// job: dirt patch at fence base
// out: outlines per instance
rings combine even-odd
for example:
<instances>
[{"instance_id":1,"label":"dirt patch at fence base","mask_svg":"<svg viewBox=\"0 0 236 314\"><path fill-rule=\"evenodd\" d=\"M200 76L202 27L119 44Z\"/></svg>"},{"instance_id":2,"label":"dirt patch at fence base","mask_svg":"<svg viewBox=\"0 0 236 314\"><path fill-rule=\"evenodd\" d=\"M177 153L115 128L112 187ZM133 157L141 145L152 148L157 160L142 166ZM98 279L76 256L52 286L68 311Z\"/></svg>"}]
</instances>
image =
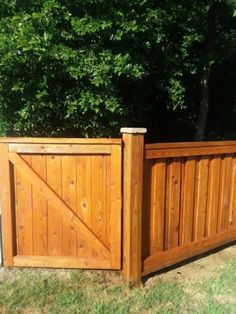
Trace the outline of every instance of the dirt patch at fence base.
<instances>
[{"instance_id":1,"label":"dirt patch at fence base","mask_svg":"<svg viewBox=\"0 0 236 314\"><path fill-rule=\"evenodd\" d=\"M223 268L230 258L236 257L236 245L234 242L232 245L222 248L216 250L206 254L201 255L177 265L159 272L153 274L149 277L145 277L145 284L147 285L151 284L157 280L164 280L181 282L190 280L199 281L199 282L210 277L216 273L219 269Z\"/></svg>"}]
</instances>

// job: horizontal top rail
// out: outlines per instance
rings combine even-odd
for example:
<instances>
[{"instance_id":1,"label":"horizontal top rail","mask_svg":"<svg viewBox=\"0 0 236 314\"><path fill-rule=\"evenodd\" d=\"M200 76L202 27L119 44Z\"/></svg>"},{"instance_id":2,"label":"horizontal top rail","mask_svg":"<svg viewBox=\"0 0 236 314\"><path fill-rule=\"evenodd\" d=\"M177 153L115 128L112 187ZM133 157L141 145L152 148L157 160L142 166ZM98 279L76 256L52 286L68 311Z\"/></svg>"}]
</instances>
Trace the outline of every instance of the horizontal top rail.
<instances>
[{"instance_id":1,"label":"horizontal top rail","mask_svg":"<svg viewBox=\"0 0 236 314\"><path fill-rule=\"evenodd\" d=\"M104 145L121 145L122 141L122 139L116 138L117 139L111 138L52 138L32 137L0 137L0 143L11 143L18 144L16 143L33 144L66 144L95 145L103 144Z\"/></svg>"},{"instance_id":2,"label":"horizontal top rail","mask_svg":"<svg viewBox=\"0 0 236 314\"><path fill-rule=\"evenodd\" d=\"M22 153L45 154L109 154L111 153L111 149L110 145L106 145L102 144L95 145L95 144L91 145L85 144L86 145L70 144L38 144L32 143L28 144L22 143L8 143L8 151L11 152Z\"/></svg>"},{"instance_id":3,"label":"horizontal top rail","mask_svg":"<svg viewBox=\"0 0 236 314\"><path fill-rule=\"evenodd\" d=\"M171 143L149 144L145 145L145 158L148 159L164 158L179 157L202 156L207 155L227 154L231 154L236 153L236 141L210 141L208 142L191 142Z\"/></svg>"},{"instance_id":4,"label":"horizontal top rail","mask_svg":"<svg viewBox=\"0 0 236 314\"><path fill-rule=\"evenodd\" d=\"M186 142L176 142L160 143L156 143L146 144L145 147L146 150L155 149L169 148L173 149L182 148L204 147L224 146L236 146L236 140L234 141L212 141Z\"/></svg>"}]
</instances>

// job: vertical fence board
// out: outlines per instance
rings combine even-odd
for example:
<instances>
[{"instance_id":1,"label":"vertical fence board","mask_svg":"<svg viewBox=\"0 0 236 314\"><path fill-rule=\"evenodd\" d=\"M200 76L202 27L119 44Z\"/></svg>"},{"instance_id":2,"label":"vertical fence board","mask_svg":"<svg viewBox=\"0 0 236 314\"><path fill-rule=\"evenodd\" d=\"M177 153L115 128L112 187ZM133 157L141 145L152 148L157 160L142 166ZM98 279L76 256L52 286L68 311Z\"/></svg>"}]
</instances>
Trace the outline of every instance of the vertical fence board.
<instances>
[{"instance_id":1,"label":"vertical fence board","mask_svg":"<svg viewBox=\"0 0 236 314\"><path fill-rule=\"evenodd\" d=\"M92 175L91 160L91 156L87 155L75 157L77 158L76 172L77 184L77 199L76 212L77 214L87 226L92 227L92 198L91 200L92 194ZM77 256L85 257L91 255L91 251L87 243L77 235Z\"/></svg>"},{"instance_id":2,"label":"vertical fence board","mask_svg":"<svg viewBox=\"0 0 236 314\"><path fill-rule=\"evenodd\" d=\"M159 159L154 165L152 169L152 176L151 199L151 244L152 242L151 249L151 255L153 252L164 251L164 223L165 215L164 217L165 211L165 195L166 173L166 161L163 159Z\"/></svg>"},{"instance_id":3,"label":"vertical fence board","mask_svg":"<svg viewBox=\"0 0 236 314\"><path fill-rule=\"evenodd\" d=\"M232 160L232 173L231 184L230 201L230 212L229 214L230 228L235 228L236 226L236 159L235 154Z\"/></svg>"},{"instance_id":4,"label":"vertical fence board","mask_svg":"<svg viewBox=\"0 0 236 314\"><path fill-rule=\"evenodd\" d=\"M45 256L47 255L47 242L48 234L47 225L48 223L47 202L43 196L36 190L34 186L32 186L32 197L33 219L33 239L34 255ZM31 163L34 170L40 177L46 181L46 160L45 156L41 155L32 155L31 158Z\"/></svg>"},{"instance_id":5,"label":"vertical fence board","mask_svg":"<svg viewBox=\"0 0 236 314\"><path fill-rule=\"evenodd\" d=\"M224 181L223 192L222 209L222 213L221 230L227 230L229 227L229 216L230 196L231 187L232 171L232 155L230 154L225 157L225 176Z\"/></svg>"},{"instance_id":6,"label":"vertical fence board","mask_svg":"<svg viewBox=\"0 0 236 314\"><path fill-rule=\"evenodd\" d=\"M180 242L182 245L188 243L192 241L193 231L193 218L194 204L195 182L194 177L195 179L196 162L197 161L193 158L188 157L186 161L184 167L184 181L182 187L182 193L181 216L181 237Z\"/></svg>"},{"instance_id":7,"label":"vertical fence board","mask_svg":"<svg viewBox=\"0 0 236 314\"><path fill-rule=\"evenodd\" d=\"M222 219L224 203L224 192L226 168L226 162L225 155L222 155L221 158L220 174L220 178L219 195L219 206L217 218L217 232L219 232L221 231L222 223Z\"/></svg>"},{"instance_id":8,"label":"vertical fence board","mask_svg":"<svg viewBox=\"0 0 236 314\"><path fill-rule=\"evenodd\" d=\"M13 172L9 163L8 154L8 144L0 144L0 195L2 215L2 238L3 250L2 252L3 256L3 260L4 266L13 266L13 257L15 254L15 234L14 230L15 230L13 206L13 194L11 182L13 180L12 176Z\"/></svg>"},{"instance_id":9,"label":"vertical fence board","mask_svg":"<svg viewBox=\"0 0 236 314\"><path fill-rule=\"evenodd\" d=\"M166 219L165 226L166 230L165 239L165 249L169 249L179 246L179 227L180 209L181 187L181 159L174 158L168 166L167 174L168 178L167 189L167 196L166 215Z\"/></svg>"},{"instance_id":10,"label":"vertical fence board","mask_svg":"<svg viewBox=\"0 0 236 314\"><path fill-rule=\"evenodd\" d=\"M205 234L207 236L213 236L217 231L217 210L219 207L219 194L220 176L221 158L216 155L210 160L209 169L209 173L208 190L207 211L206 223Z\"/></svg>"},{"instance_id":11,"label":"vertical fence board","mask_svg":"<svg viewBox=\"0 0 236 314\"><path fill-rule=\"evenodd\" d=\"M194 219L194 240L202 239L205 235L206 218L207 204L208 179L209 167L209 158L207 157L201 157L199 161L197 162L196 173L196 181L195 198Z\"/></svg>"},{"instance_id":12,"label":"vertical fence board","mask_svg":"<svg viewBox=\"0 0 236 314\"><path fill-rule=\"evenodd\" d=\"M63 240L63 223L61 214L58 209L54 207L52 202L49 199L48 204L48 256L62 256L63 252L62 246ZM61 184L61 156L54 155L50 155L46 157L47 167L47 182L57 194L57 195L61 196L62 187Z\"/></svg>"},{"instance_id":13,"label":"vertical fence board","mask_svg":"<svg viewBox=\"0 0 236 314\"><path fill-rule=\"evenodd\" d=\"M33 223L32 200L32 186L30 182L18 171L17 172L16 192L17 196L16 217L17 241L17 254L24 255L33 255ZM22 155L22 158L31 166L31 156L26 155Z\"/></svg>"},{"instance_id":14,"label":"vertical fence board","mask_svg":"<svg viewBox=\"0 0 236 314\"><path fill-rule=\"evenodd\" d=\"M62 198L67 205L73 210L76 211L76 192L77 188L76 173L76 157L68 155L68 156L61 156L62 174ZM63 240L62 247L63 245L62 252L63 256L76 256L77 250L77 236L76 232L71 225L69 225L66 219L62 216L63 222Z\"/></svg>"},{"instance_id":15,"label":"vertical fence board","mask_svg":"<svg viewBox=\"0 0 236 314\"><path fill-rule=\"evenodd\" d=\"M151 238L151 219L152 215L151 213L153 205L153 194L154 189L152 181L153 177L152 173L154 169L154 164L152 160L144 160L143 181L143 196L142 217L142 255L143 259L150 255L151 250L153 245L150 238Z\"/></svg>"},{"instance_id":16,"label":"vertical fence board","mask_svg":"<svg viewBox=\"0 0 236 314\"><path fill-rule=\"evenodd\" d=\"M91 201L91 191L92 181L91 160L91 156L86 155L84 156L77 156L77 213L82 220L90 227L92 226L92 219L91 215L92 211L91 206L92 206Z\"/></svg>"},{"instance_id":17,"label":"vertical fence board","mask_svg":"<svg viewBox=\"0 0 236 314\"><path fill-rule=\"evenodd\" d=\"M106 186L106 181L107 177L106 170L107 172L106 163L106 157L102 156L92 156L92 162L91 160L92 168L92 229L95 234L101 239L104 244L107 244L107 218L106 189L103 188Z\"/></svg>"},{"instance_id":18,"label":"vertical fence board","mask_svg":"<svg viewBox=\"0 0 236 314\"><path fill-rule=\"evenodd\" d=\"M121 263L120 253L121 251L121 210L122 206L121 191L121 167L122 169L121 163L122 159L121 158L121 146L113 146L111 149L111 157L107 157L107 164L108 168L107 177L107 183L108 187L107 192L107 207L109 203L111 207L107 208L108 210L109 217L108 224L108 242L111 252L111 266L116 268L120 267ZM114 226L118 226L117 227L118 232L112 232Z\"/></svg>"}]
</instances>

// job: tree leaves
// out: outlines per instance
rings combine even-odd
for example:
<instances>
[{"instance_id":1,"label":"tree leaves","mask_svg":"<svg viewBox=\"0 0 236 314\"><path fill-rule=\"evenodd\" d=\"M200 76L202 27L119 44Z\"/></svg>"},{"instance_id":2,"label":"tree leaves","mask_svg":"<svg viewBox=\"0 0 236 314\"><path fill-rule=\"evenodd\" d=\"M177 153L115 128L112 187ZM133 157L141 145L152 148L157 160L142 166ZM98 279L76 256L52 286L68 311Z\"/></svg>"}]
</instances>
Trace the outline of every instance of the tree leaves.
<instances>
[{"instance_id":1,"label":"tree leaves","mask_svg":"<svg viewBox=\"0 0 236 314\"><path fill-rule=\"evenodd\" d=\"M206 60L205 48L207 13L210 2L193 0L178 2L170 0L159 2L148 0L119 1L91 0L82 1L56 0L11 0L0 2L0 117L2 132L7 134L38 135L58 135L62 134L87 136L92 135L96 136L117 133L122 123L137 124L145 123L164 108L169 112L188 112L192 124L197 97L193 96L199 83L199 74L204 63L213 61L214 67L220 59L222 61L230 58L229 42L234 46L235 34L234 28L223 31L227 23L224 19L219 25L219 33L221 37L221 46L217 59ZM235 0L221 1L233 15Z\"/></svg>"}]
</instances>

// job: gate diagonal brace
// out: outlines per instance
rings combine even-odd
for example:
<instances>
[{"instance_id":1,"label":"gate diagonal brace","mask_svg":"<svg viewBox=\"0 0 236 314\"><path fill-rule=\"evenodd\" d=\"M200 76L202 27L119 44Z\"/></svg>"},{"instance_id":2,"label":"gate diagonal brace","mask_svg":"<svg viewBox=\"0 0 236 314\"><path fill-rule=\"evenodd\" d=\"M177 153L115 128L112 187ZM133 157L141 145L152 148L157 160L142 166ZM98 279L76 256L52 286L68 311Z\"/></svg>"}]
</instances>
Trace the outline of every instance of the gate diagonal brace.
<instances>
[{"instance_id":1,"label":"gate diagonal brace","mask_svg":"<svg viewBox=\"0 0 236 314\"><path fill-rule=\"evenodd\" d=\"M93 231L89 229L86 225L73 211L51 188L29 165L25 160L16 153L9 153L9 158L10 162L14 164L17 168L34 186L46 199L52 201L54 206L59 209L62 215L67 218L70 223L74 228L86 241L91 247L95 251L100 254L106 259L110 259L110 251L93 232Z\"/></svg>"}]
</instances>

